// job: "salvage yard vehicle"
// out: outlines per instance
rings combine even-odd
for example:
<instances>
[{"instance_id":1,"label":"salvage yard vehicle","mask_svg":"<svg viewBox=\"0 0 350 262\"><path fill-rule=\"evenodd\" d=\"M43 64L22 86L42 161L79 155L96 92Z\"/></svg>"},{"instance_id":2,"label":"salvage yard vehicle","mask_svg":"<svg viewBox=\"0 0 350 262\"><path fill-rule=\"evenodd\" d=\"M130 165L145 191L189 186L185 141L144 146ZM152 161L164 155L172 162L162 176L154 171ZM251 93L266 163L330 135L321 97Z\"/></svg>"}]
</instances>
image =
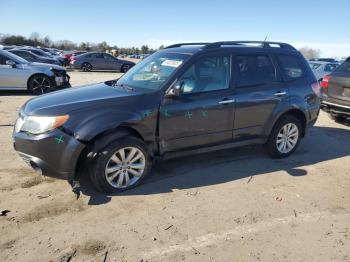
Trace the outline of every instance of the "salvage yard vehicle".
<instances>
[{"instance_id":1,"label":"salvage yard vehicle","mask_svg":"<svg viewBox=\"0 0 350 262\"><path fill-rule=\"evenodd\" d=\"M29 51L24 50L12 49L7 51L21 57L26 60L30 62L36 62L50 64L61 65L61 62L54 58L40 56L36 54Z\"/></svg>"},{"instance_id":2,"label":"salvage yard vehicle","mask_svg":"<svg viewBox=\"0 0 350 262\"><path fill-rule=\"evenodd\" d=\"M350 56L346 61L341 64L334 72L329 75L326 75L321 82L321 109L329 114L330 118L336 121L343 121L350 116Z\"/></svg>"},{"instance_id":3,"label":"salvage yard vehicle","mask_svg":"<svg viewBox=\"0 0 350 262\"><path fill-rule=\"evenodd\" d=\"M314 61L309 61L309 64L318 81L322 81L323 77L324 76L331 73L332 72L341 64L337 62L332 62Z\"/></svg>"},{"instance_id":4,"label":"salvage yard vehicle","mask_svg":"<svg viewBox=\"0 0 350 262\"><path fill-rule=\"evenodd\" d=\"M227 42L181 44L173 45L155 53L136 65L119 79L83 87L60 91L30 100L22 107L13 132L14 147L22 158L41 174L67 180L76 186L83 168L90 173L91 180L98 190L106 192L117 192L132 188L141 183L150 172L153 160L254 144L264 145L271 157L282 158L287 157L295 151L308 128L316 122L320 107L318 82L304 58L293 46L284 43L264 42L231 41Z\"/></svg>"},{"instance_id":5,"label":"salvage yard vehicle","mask_svg":"<svg viewBox=\"0 0 350 262\"><path fill-rule=\"evenodd\" d=\"M134 62L119 59L109 54L101 52L91 52L83 54L77 56L71 57L70 63L72 68L76 69L80 69L85 72L88 72L94 70L112 70L119 71L123 73L127 72L127 71L136 64Z\"/></svg>"},{"instance_id":6,"label":"salvage yard vehicle","mask_svg":"<svg viewBox=\"0 0 350 262\"><path fill-rule=\"evenodd\" d=\"M40 63L32 63L20 57L5 50L0 50L0 90L28 90L34 94L41 94L61 88L70 87L69 81L69 77L63 67L56 65Z\"/></svg>"}]
</instances>

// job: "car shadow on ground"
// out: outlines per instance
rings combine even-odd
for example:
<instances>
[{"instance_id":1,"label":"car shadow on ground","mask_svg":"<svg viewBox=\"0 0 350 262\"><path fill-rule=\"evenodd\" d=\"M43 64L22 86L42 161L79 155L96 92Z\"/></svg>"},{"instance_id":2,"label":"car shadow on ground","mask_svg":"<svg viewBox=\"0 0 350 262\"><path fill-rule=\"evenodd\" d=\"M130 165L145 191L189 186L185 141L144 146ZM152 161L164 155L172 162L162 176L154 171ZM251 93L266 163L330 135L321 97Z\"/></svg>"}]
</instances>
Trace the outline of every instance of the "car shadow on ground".
<instances>
[{"instance_id":1,"label":"car shadow on ground","mask_svg":"<svg viewBox=\"0 0 350 262\"><path fill-rule=\"evenodd\" d=\"M271 158L266 154L261 146L252 146L237 148L173 159L157 163L154 167L149 177L139 187L117 194L105 194L97 192L92 186L89 180L85 178L81 180L81 193L90 197L89 201L89 205L99 205L109 202L113 196L122 195L143 195L168 193L174 190L190 189L230 182L232 181L273 172L284 171L295 178L307 175L307 171L303 167L347 156L350 154L350 139L348 139L350 130L340 128L320 127L313 127L308 131L307 135L302 141L297 151L289 157L284 159L275 159Z\"/></svg>"},{"instance_id":2,"label":"car shadow on ground","mask_svg":"<svg viewBox=\"0 0 350 262\"><path fill-rule=\"evenodd\" d=\"M27 90L12 90L14 91L7 90L4 90L0 91L0 97L3 96L33 96L33 94Z\"/></svg>"}]
</instances>

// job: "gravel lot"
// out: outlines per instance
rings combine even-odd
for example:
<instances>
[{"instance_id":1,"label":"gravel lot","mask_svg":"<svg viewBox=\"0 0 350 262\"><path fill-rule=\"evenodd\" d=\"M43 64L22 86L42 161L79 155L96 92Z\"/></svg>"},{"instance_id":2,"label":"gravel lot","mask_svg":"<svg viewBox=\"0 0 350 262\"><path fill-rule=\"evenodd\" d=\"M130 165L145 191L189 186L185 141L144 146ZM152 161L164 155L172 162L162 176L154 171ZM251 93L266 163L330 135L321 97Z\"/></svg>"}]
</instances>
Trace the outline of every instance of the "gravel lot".
<instances>
[{"instance_id":1,"label":"gravel lot","mask_svg":"<svg viewBox=\"0 0 350 262\"><path fill-rule=\"evenodd\" d=\"M316 125L311 129L295 154L288 158L279 160L269 158L260 146L228 150L166 161L159 164L144 185L119 195L105 195L95 192L87 180L83 185L82 195L77 201L67 182L39 177L18 157L12 146L11 132L20 106L32 96L24 92L1 92L0 97L0 210L9 210L6 216L0 216L0 261L183 261L350 261L350 123L339 124L332 121L322 112ZM117 78L118 73L96 72L92 73L70 72L72 86L87 84Z\"/></svg>"}]
</instances>

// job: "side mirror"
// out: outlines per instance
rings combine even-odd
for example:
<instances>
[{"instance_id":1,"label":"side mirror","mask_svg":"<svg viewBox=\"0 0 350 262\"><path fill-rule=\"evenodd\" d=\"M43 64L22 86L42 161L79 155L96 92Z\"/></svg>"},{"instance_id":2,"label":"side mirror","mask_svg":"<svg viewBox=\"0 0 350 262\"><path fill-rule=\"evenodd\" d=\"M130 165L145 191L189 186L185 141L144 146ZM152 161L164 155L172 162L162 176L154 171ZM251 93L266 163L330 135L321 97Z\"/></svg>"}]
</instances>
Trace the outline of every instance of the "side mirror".
<instances>
[{"instance_id":1,"label":"side mirror","mask_svg":"<svg viewBox=\"0 0 350 262\"><path fill-rule=\"evenodd\" d=\"M8 65L12 67L13 69L16 65L16 63L14 61L10 60L6 60L6 65Z\"/></svg>"},{"instance_id":2,"label":"side mirror","mask_svg":"<svg viewBox=\"0 0 350 262\"><path fill-rule=\"evenodd\" d=\"M184 83L182 82L178 82L180 81L176 82L172 88L168 91L167 95L170 96L180 96L181 92L182 92L182 88Z\"/></svg>"}]
</instances>

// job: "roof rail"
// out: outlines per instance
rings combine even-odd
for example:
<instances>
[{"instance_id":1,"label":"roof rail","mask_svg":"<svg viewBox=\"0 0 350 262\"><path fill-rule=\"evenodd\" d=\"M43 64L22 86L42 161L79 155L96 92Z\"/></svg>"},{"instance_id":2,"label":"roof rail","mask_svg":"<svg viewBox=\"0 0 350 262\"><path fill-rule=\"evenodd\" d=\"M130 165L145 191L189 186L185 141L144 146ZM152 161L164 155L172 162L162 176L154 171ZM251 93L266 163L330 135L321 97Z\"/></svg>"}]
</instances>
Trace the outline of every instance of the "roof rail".
<instances>
[{"instance_id":1,"label":"roof rail","mask_svg":"<svg viewBox=\"0 0 350 262\"><path fill-rule=\"evenodd\" d=\"M172 48L174 48L184 46L192 46L201 45L206 46L211 43L198 42L196 43L181 43L175 44L165 47L165 49Z\"/></svg>"},{"instance_id":2,"label":"roof rail","mask_svg":"<svg viewBox=\"0 0 350 262\"><path fill-rule=\"evenodd\" d=\"M219 42L216 42L209 44L204 47L206 49L214 48L218 48L227 45L235 45L242 46L252 44L256 44L261 45L262 48L271 48L275 47L275 45L279 46L281 48L296 50L292 45L285 43L278 42L260 41L223 41Z\"/></svg>"},{"instance_id":3,"label":"roof rail","mask_svg":"<svg viewBox=\"0 0 350 262\"><path fill-rule=\"evenodd\" d=\"M249 44L257 44L259 48L260 47L265 48L273 48L277 46L280 48L292 50L296 50L292 45L285 43L278 42L260 41L222 41L218 42L208 43L203 42L191 43L180 43L171 45L166 47L165 49L172 48L174 48L184 46L194 46L199 45L203 46L203 49L219 48L223 46L249 46Z\"/></svg>"}]
</instances>

